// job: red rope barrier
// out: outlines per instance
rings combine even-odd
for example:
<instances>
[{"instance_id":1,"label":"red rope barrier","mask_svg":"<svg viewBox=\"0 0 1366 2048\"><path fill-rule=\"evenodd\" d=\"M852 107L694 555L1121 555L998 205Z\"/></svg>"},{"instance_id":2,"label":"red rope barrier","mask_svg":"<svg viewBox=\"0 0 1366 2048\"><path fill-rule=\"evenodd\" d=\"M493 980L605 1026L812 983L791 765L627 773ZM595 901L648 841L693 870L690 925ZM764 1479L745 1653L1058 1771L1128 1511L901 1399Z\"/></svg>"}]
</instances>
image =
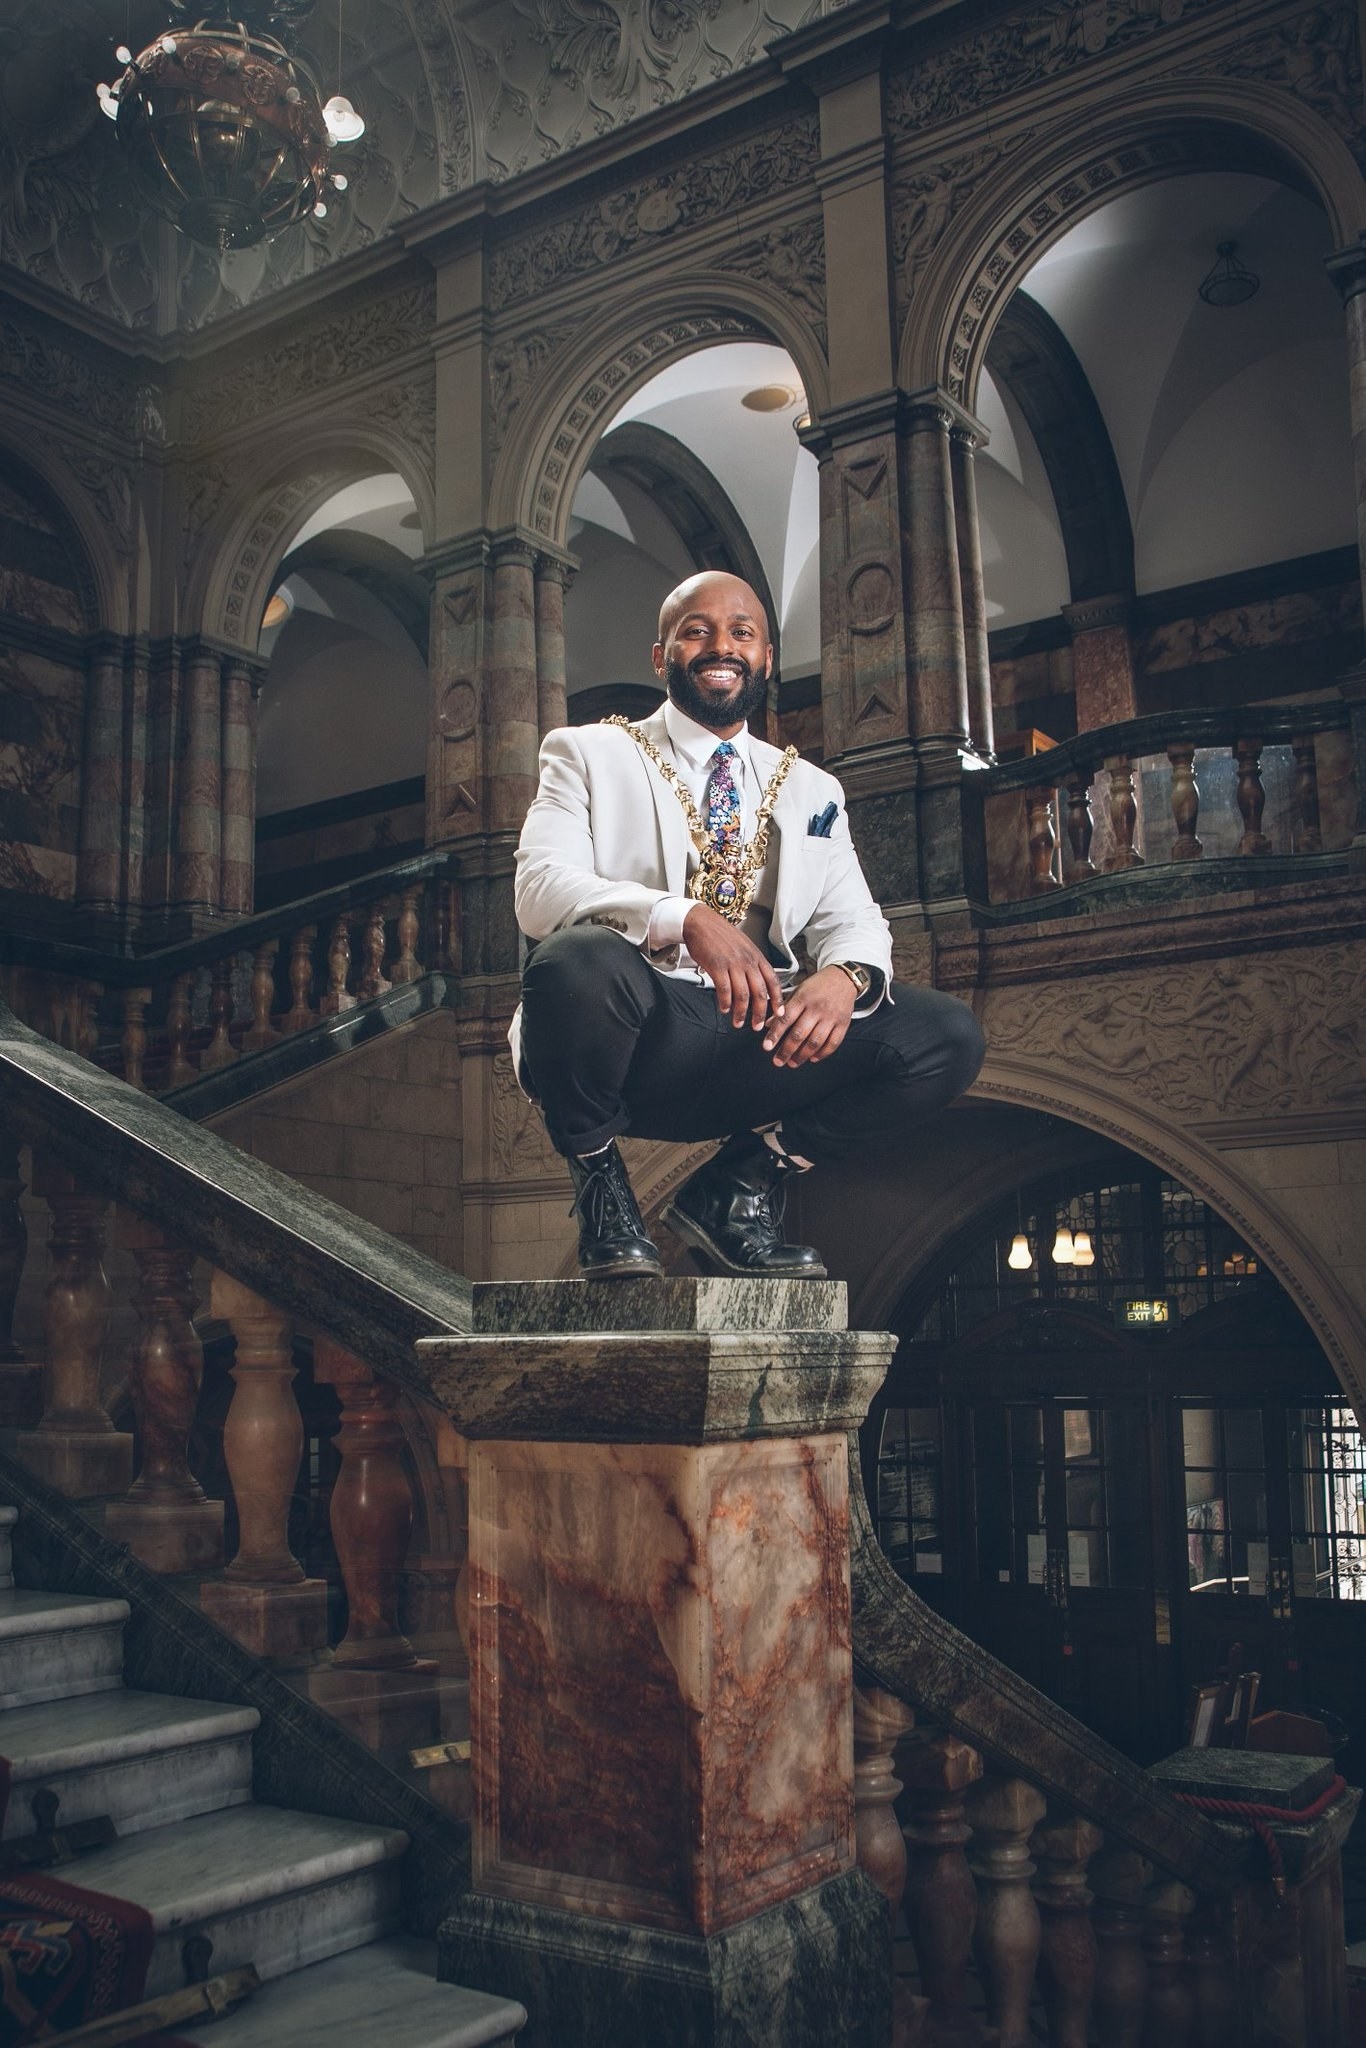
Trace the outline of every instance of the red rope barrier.
<instances>
[{"instance_id":1,"label":"red rope barrier","mask_svg":"<svg viewBox=\"0 0 1366 2048\"><path fill-rule=\"evenodd\" d=\"M1281 1851L1269 1823L1305 1825L1319 1818L1346 1789L1346 1780L1336 1774L1325 1791L1306 1807L1299 1809L1280 1808L1257 1802L1177 1792L1176 1796L1200 1811L1214 1816L1247 1821L1257 1834L1266 1853L1272 1887L1278 1901L1284 1898L1286 1889Z\"/></svg>"}]
</instances>

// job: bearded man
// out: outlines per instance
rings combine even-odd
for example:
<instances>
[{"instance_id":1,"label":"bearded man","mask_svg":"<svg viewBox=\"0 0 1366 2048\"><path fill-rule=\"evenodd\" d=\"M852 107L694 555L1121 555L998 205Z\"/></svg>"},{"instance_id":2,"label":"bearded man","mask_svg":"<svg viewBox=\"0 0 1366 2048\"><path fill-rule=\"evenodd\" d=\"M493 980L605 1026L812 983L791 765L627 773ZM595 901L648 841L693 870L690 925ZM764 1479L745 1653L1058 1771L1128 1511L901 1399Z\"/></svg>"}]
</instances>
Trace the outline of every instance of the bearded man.
<instances>
[{"instance_id":1,"label":"bearded man","mask_svg":"<svg viewBox=\"0 0 1366 2048\"><path fill-rule=\"evenodd\" d=\"M682 582L663 602L653 660L668 700L651 718L552 731L541 746L539 789L526 818L517 856L516 919L531 945L511 1036L520 1080L537 1101L575 1185L582 1274L606 1278L661 1274L659 1255L644 1226L615 1140L623 1134L678 1141L726 1140L664 1207L662 1219L711 1269L742 1275L825 1277L817 1250L784 1242L784 1195L793 1175L851 1158L871 1143L909 1134L972 1083L984 1053L982 1033L967 1005L931 990L892 984L890 930L873 900L852 845L842 788L830 774L751 735L745 722L762 704L773 657L765 611L751 588L732 575L708 571Z\"/></svg>"}]
</instances>

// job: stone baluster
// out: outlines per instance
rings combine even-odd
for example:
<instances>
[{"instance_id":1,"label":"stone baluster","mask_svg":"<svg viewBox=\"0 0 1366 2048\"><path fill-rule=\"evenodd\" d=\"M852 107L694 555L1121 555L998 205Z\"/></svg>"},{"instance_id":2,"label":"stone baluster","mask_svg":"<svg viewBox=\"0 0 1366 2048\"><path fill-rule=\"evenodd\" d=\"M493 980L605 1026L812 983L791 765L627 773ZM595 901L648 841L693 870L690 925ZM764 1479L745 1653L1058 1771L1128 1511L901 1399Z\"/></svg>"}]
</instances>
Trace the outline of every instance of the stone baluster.
<instances>
[{"instance_id":1,"label":"stone baluster","mask_svg":"<svg viewBox=\"0 0 1366 2048\"><path fill-rule=\"evenodd\" d=\"M1028 1853L1030 1836L1045 1812L1045 1796L1023 1780L992 1777L967 1794L967 1817L974 1833L968 1862L977 1882L978 1901L974 1951L986 1988L988 2016L999 2035L999 2048L1029 2048L1028 2016L1040 1946L1040 1916L1029 1882L1036 1868Z\"/></svg>"},{"instance_id":2,"label":"stone baluster","mask_svg":"<svg viewBox=\"0 0 1366 2048\"><path fill-rule=\"evenodd\" d=\"M320 1015L325 1017L341 1014L357 1006L357 998L347 990L351 961L351 949L348 917L344 914L335 919L329 941L328 952L329 986L319 1005Z\"/></svg>"},{"instance_id":3,"label":"stone baluster","mask_svg":"<svg viewBox=\"0 0 1366 2048\"><path fill-rule=\"evenodd\" d=\"M386 932L383 902L374 904L367 914L362 944L363 962L359 987L360 1000L371 1000L390 990L392 984L383 974Z\"/></svg>"},{"instance_id":4,"label":"stone baluster","mask_svg":"<svg viewBox=\"0 0 1366 2048\"><path fill-rule=\"evenodd\" d=\"M1238 2048L1238 1994L1233 1956L1218 1902L1208 1900L1199 1902L1188 1927L1187 1948L1194 2015L1193 2039L1198 2048Z\"/></svg>"},{"instance_id":5,"label":"stone baluster","mask_svg":"<svg viewBox=\"0 0 1366 2048\"><path fill-rule=\"evenodd\" d=\"M1191 2048L1195 2001L1185 1972L1185 1922L1195 1908L1194 1893L1176 1881L1159 1882L1150 1893L1143 1942L1149 1968L1148 2009L1142 2048Z\"/></svg>"},{"instance_id":6,"label":"stone baluster","mask_svg":"<svg viewBox=\"0 0 1366 2048\"><path fill-rule=\"evenodd\" d=\"M279 940L271 939L255 948L251 981L252 1023L243 1036L242 1047L245 1052L263 1051L279 1041L280 1034L271 1023L275 994L274 963L279 950Z\"/></svg>"},{"instance_id":7,"label":"stone baluster","mask_svg":"<svg viewBox=\"0 0 1366 2048\"><path fill-rule=\"evenodd\" d=\"M210 1009L211 1037L201 1056L201 1069L206 1072L218 1070L237 1061L240 1055L231 1043L230 1030L234 1006L232 983L232 961L230 957L217 962L213 970Z\"/></svg>"},{"instance_id":8,"label":"stone baluster","mask_svg":"<svg viewBox=\"0 0 1366 2048\"><path fill-rule=\"evenodd\" d=\"M25 1183L22 1179L19 1142L0 1126L0 1365L23 1365L26 1356L14 1341L14 1316L27 1259L28 1235L22 1204Z\"/></svg>"},{"instance_id":9,"label":"stone baluster","mask_svg":"<svg viewBox=\"0 0 1366 2048\"><path fill-rule=\"evenodd\" d=\"M192 1275L192 1255L149 1221L125 1211L120 1218L120 1243L131 1252L139 1275L132 1299L138 1322L130 1360L129 1391L141 1441L141 1468L125 1499L109 1505L104 1525L110 1540L123 1542L149 1570L167 1575L218 1569L223 1559L223 1503L209 1500L188 1467L188 1452L203 1373L202 1347L192 1319L196 1303Z\"/></svg>"},{"instance_id":10,"label":"stone baluster","mask_svg":"<svg viewBox=\"0 0 1366 2048\"><path fill-rule=\"evenodd\" d=\"M317 1015L310 1005L314 976L312 950L316 934L316 926L307 926L295 932L292 939L289 970L292 1004L281 1020L282 1035L290 1035L309 1028L317 1021Z\"/></svg>"},{"instance_id":11,"label":"stone baluster","mask_svg":"<svg viewBox=\"0 0 1366 2048\"><path fill-rule=\"evenodd\" d=\"M1203 844L1196 834L1199 809L1199 792L1194 770L1194 745L1169 745L1167 752L1172 771L1171 808L1178 835L1171 847L1172 861L1198 859L1203 855Z\"/></svg>"},{"instance_id":12,"label":"stone baluster","mask_svg":"<svg viewBox=\"0 0 1366 2048\"><path fill-rule=\"evenodd\" d=\"M1293 851L1297 854L1316 854L1322 850L1322 841L1318 787L1316 743L1312 735L1291 741L1294 764L1294 804L1292 834Z\"/></svg>"},{"instance_id":13,"label":"stone baluster","mask_svg":"<svg viewBox=\"0 0 1366 2048\"><path fill-rule=\"evenodd\" d=\"M1054 793L1050 787L1036 787L1025 792L1025 801L1030 872L1029 894L1036 895L1056 890L1060 885L1053 872L1053 859L1057 844L1057 836L1054 813Z\"/></svg>"},{"instance_id":14,"label":"stone baluster","mask_svg":"<svg viewBox=\"0 0 1366 2048\"><path fill-rule=\"evenodd\" d=\"M1134 843L1137 820L1137 806L1132 762L1125 755L1108 758L1105 764L1110 776L1109 807L1114 846L1104 861L1104 872L1117 872L1144 865L1143 857L1136 851Z\"/></svg>"},{"instance_id":15,"label":"stone baluster","mask_svg":"<svg viewBox=\"0 0 1366 2048\"><path fill-rule=\"evenodd\" d=\"M1098 1948L1092 2014L1099 2048L1141 2048L1146 2022L1148 1991L1148 1964L1142 1940L1147 1887L1152 1869L1137 1852L1124 1848L1106 1849L1092 1861L1088 1874L1095 1901L1092 1918Z\"/></svg>"},{"instance_id":16,"label":"stone baluster","mask_svg":"<svg viewBox=\"0 0 1366 2048\"><path fill-rule=\"evenodd\" d=\"M250 1289L219 1270L211 1280L211 1311L226 1322L234 1335L233 1395L224 1428L224 1453L238 1516L239 1549L221 1579L201 1588L201 1604L207 1614L256 1657L288 1658L318 1650L326 1643L326 1583L308 1578L289 1546L289 1507L298 1487L304 1440L303 1424L293 1387L295 1368L289 1319Z\"/></svg>"},{"instance_id":17,"label":"stone baluster","mask_svg":"<svg viewBox=\"0 0 1366 2048\"><path fill-rule=\"evenodd\" d=\"M152 992L149 986L125 989L123 1001L123 1021L121 1041L122 1076L126 1084L142 1092L147 1092L144 1071L147 1043L146 1011L151 1001Z\"/></svg>"},{"instance_id":18,"label":"stone baluster","mask_svg":"<svg viewBox=\"0 0 1366 2048\"><path fill-rule=\"evenodd\" d=\"M1091 859L1094 824L1090 795L1090 773L1084 770L1075 772L1067 778L1067 836L1069 855L1065 862L1064 879L1069 884L1086 880L1098 871Z\"/></svg>"},{"instance_id":19,"label":"stone baluster","mask_svg":"<svg viewBox=\"0 0 1366 2048\"><path fill-rule=\"evenodd\" d=\"M123 1492L132 1476L133 1436L115 1430L101 1397L101 1361L110 1315L111 1289L102 1264L108 1203L103 1197L81 1192L69 1170L40 1153L34 1159L33 1188L48 1204L50 1213L49 1278L45 1299L46 1408L35 1429L18 1437L16 1449L23 1463L54 1489L72 1499Z\"/></svg>"},{"instance_id":20,"label":"stone baluster","mask_svg":"<svg viewBox=\"0 0 1366 2048\"><path fill-rule=\"evenodd\" d=\"M413 1522L413 1492L402 1462L403 1433L395 1412L399 1389L329 1339L315 1344L315 1379L335 1387L342 1405L341 1427L334 1442L342 1460L330 1503L330 1527L348 1601L348 1631L335 1652L335 1663L375 1670L411 1667L419 1660L398 1625L399 1582Z\"/></svg>"},{"instance_id":21,"label":"stone baluster","mask_svg":"<svg viewBox=\"0 0 1366 2048\"><path fill-rule=\"evenodd\" d=\"M858 1863L887 1901L893 1936L902 1904L907 1874L907 1846L892 1805L904 1787L893 1771L894 1744L914 1725L914 1713L898 1697L881 1689L853 1687L855 1847ZM927 2000L913 2001L908 1988L898 1977L893 1979L894 2042L913 2040L921 2017L928 2012Z\"/></svg>"},{"instance_id":22,"label":"stone baluster","mask_svg":"<svg viewBox=\"0 0 1366 2048\"><path fill-rule=\"evenodd\" d=\"M168 1053L166 1088L175 1089L187 1084L195 1078L197 1070L190 1061L188 1049L192 1025L192 994L196 977L192 971L178 975L172 983L168 999L165 1024Z\"/></svg>"},{"instance_id":23,"label":"stone baluster","mask_svg":"<svg viewBox=\"0 0 1366 2048\"><path fill-rule=\"evenodd\" d=\"M921 1986L929 2002L928 2038L949 2048L979 2048L983 2030L969 2003L968 1978L977 1908L976 1890L964 1850L972 1832L964 1819L964 1794L983 1774L982 1760L976 1751L950 1734L938 1734L909 1746L902 1765L909 1818L902 1825L909 1855L904 1907L919 1966Z\"/></svg>"},{"instance_id":24,"label":"stone baluster","mask_svg":"<svg viewBox=\"0 0 1366 2048\"><path fill-rule=\"evenodd\" d=\"M1262 833L1261 828L1266 799L1261 773L1262 742L1258 739L1240 739L1235 742L1233 752L1237 767L1237 803L1243 822L1243 832L1236 852L1241 856L1265 855L1272 851L1271 840Z\"/></svg>"},{"instance_id":25,"label":"stone baluster","mask_svg":"<svg viewBox=\"0 0 1366 2048\"><path fill-rule=\"evenodd\" d=\"M1092 1894L1086 1884L1087 1865L1103 1844L1101 1831L1077 1815L1065 1814L1055 1819L1049 1816L1032 1836L1031 1847L1039 1872L1033 1888L1041 1919L1039 1985L1048 2022L1050 2048L1087 2048L1089 2015L1095 1985L1097 1945L1090 1917Z\"/></svg>"},{"instance_id":26,"label":"stone baluster","mask_svg":"<svg viewBox=\"0 0 1366 2048\"><path fill-rule=\"evenodd\" d=\"M419 885L403 891L396 923L396 931L399 953L392 970L391 981L395 986L408 984L420 978L425 970L417 959L416 950L420 928L420 904L423 892Z\"/></svg>"}]
</instances>

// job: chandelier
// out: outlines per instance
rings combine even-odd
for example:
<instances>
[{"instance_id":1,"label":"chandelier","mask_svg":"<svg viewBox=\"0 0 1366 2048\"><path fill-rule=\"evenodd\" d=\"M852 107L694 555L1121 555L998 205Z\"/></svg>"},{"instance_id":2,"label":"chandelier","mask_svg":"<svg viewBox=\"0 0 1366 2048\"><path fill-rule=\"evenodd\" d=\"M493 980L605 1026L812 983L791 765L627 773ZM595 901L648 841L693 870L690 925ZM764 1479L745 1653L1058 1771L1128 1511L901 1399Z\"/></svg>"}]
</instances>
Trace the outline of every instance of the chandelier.
<instances>
[{"instance_id":1,"label":"chandelier","mask_svg":"<svg viewBox=\"0 0 1366 2048\"><path fill-rule=\"evenodd\" d=\"M313 0L223 0L222 10L161 35L136 56L124 45L115 54L124 71L118 81L96 87L101 107L115 125L135 185L145 202L191 239L225 252L253 245L309 216L325 218L328 191L345 191L348 179L330 169L329 150L361 136L365 122L340 92L323 105L311 71L282 41L306 16ZM170 0L175 12L184 18L195 0Z\"/></svg>"}]
</instances>

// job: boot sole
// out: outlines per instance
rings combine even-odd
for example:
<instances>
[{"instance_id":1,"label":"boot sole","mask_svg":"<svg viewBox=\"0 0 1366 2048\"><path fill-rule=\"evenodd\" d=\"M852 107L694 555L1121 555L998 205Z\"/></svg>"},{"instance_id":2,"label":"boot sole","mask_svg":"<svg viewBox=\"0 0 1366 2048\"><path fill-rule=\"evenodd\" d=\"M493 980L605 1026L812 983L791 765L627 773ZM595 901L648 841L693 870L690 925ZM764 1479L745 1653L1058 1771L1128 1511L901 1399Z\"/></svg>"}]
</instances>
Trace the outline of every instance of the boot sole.
<instances>
[{"instance_id":1,"label":"boot sole","mask_svg":"<svg viewBox=\"0 0 1366 2048\"><path fill-rule=\"evenodd\" d=\"M636 1260L610 1264L606 1263L580 1268L579 1277L584 1280L641 1278L660 1279L665 1278L663 1265L658 1262L644 1262Z\"/></svg>"},{"instance_id":2,"label":"boot sole","mask_svg":"<svg viewBox=\"0 0 1366 2048\"><path fill-rule=\"evenodd\" d=\"M827 1269L821 1264L795 1269L760 1272L733 1262L694 1220L688 1217L671 1202L659 1212L660 1218L689 1248L715 1263L723 1273L740 1277L804 1280L827 1279Z\"/></svg>"}]
</instances>

